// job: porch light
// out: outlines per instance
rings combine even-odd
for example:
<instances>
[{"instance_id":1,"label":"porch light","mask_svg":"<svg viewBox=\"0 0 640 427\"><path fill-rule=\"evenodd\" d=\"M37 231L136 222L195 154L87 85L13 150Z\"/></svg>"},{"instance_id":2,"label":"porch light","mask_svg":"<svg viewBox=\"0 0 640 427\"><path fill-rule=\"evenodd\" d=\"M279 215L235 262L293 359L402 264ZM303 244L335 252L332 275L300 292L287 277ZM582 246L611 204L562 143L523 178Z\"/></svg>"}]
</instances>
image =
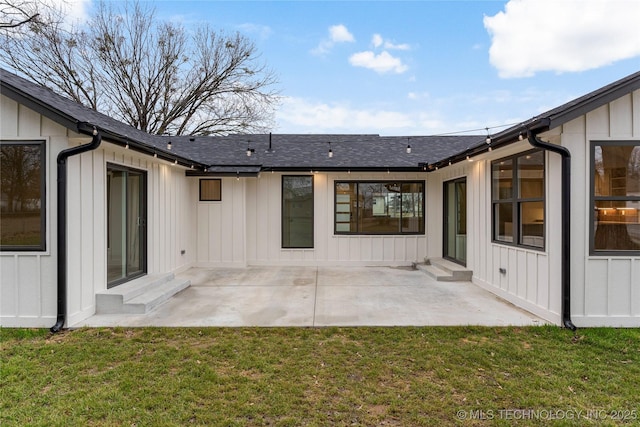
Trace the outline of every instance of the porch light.
<instances>
[{"instance_id":1,"label":"porch light","mask_svg":"<svg viewBox=\"0 0 640 427\"><path fill-rule=\"evenodd\" d=\"M153 157L156 158L157 158L157 152L154 151Z\"/></svg>"},{"instance_id":2,"label":"porch light","mask_svg":"<svg viewBox=\"0 0 640 427\"><path fill-rule=\"evenodd\" d=\"M408 144L406 148L406 153L409 154L411 153L411 151L410 138L406 138L408 139Z\"/></svg>"},{"instance_id":3,"label":"porch light","mask_svg":"<svg viewBox=\"0 0 640 427\"><path fill-rule=\"evenodd\" d=\"M246 153L247 157L250 157L255 151L255 149L251 148L250 147L250 140L247 141L247 146Z\"/></svg>"},{"instance_id":4,"label":"porch light","mask_svg":"<svg viewBox=\"0 0 640 427\"><path fill-rule=\"evenodd\" d=\"M489 133L489 129L487 126L486 130L487 132L487 136L485 140L486 144L491 144L492 140L490 135Z\"/></svg>"},{"instance_id":5,"label":"porch light","mask_svg":"<svg viewBox=\"0 0 640 427\"><path fill-rule=\"evenodd\" d=\"M328 157L331 158L333 157L333 152L331 146L331 142L328 142L329 146Z\"/></svg>"},{"instance_id":6,"label":"porch light","mask_svg":"<svg viewBox=\"0 0 640 427\"><path fill-rule=\"evenodd\" d=\"M170 140L167 144L167 150L171 150L172 148L172 144Z\"/></svg>"},{"instance_id":7,"label":"porch light","mask_svg":"<svg viewBox=\"0 0 640 427\"><path fill-rule=\"evenodd\" d=\"M467 161L471 162L474 160L468 155L467 154L466 159Z\"/></svg>"},{"instance_id":8,"label":"porch light","mask_svg":"<svg viewBox=\"0 0 640 427\"><path fill-rule=\"evenodd\" d=\"M176 158L174 161L174 165L177 165L178 164L178 160Z\"/></svg>"},{"instance_id":9,"label":"porch light","mask_svg":"<svg viewBox=\"0 0 640 427\"><path fill-rule=\"evenodd\" d=\"M518 136L518 140L521 141L525 138L524 137L521 131Z\"/></svg>"},{"instance_id":10,"label":"porch light","mask_svg":"<svg viewBox=\"0 0 640 427\"><path fill-rule=\"evenodd\" d=\"M129 143L127 142L125 146L125 149L129 149Z\"/></svg>"}]
</instances>

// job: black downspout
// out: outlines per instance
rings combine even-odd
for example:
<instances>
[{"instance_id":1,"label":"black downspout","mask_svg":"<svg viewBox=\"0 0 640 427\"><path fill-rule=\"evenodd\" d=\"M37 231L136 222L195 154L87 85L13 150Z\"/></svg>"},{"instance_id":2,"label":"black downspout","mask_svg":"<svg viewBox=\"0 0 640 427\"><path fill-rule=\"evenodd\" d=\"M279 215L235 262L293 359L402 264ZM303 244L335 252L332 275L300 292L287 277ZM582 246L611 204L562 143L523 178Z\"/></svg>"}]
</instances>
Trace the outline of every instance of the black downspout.
<instances>
[{"instance_id":1,"label":"black downspout","mask_svg":"<svg viewBox=\"0 0 640 427\"><path fill-rule=\"evenodd\" d=\"M66 215L67 211L67 191L66 187L67 165L67 159L72 156L97 149L101 142L101 136L94 126L92 140L90 143L67 149L60 152L57 157L57 268L57 323L49 329L53 333L57 333L62 329L66 321L67 277L67 219Z\"/></svg>"},{"instance_id":2,"label":"black downspout","mask_svg":"<svg viewBox=\"0 0 640 427\"><path fill-rule=\"evenodd\" d=\"M527 133L528 141L532 146L557 153L562 157L562 175L561 179L562 195L561 212L562 234L562 308L562 320L564 327L574 331L578 328L572 323L571 316L571 308L570 289L571 285L570 276L570 266L571 256L570 247L571 241L570 237L571 199L571 184L570 180L571 176L570 170L571 166L571 155L569 151L566 147L548 143L539 139L536 134L528 128Z\"/></svg>"}]
</instances>

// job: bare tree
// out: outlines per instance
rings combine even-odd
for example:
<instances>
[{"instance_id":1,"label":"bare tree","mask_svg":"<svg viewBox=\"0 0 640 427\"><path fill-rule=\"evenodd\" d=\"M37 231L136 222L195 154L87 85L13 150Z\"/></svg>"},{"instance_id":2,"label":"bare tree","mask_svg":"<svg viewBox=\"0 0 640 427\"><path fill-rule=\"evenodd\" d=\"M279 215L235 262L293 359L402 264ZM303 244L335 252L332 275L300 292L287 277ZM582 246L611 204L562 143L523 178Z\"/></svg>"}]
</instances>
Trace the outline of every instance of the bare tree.
<instances>
[{"instance_id":1,"label":"bare tree","mask_svg":"<svg viewBox=\"0 0 640 427\"><path fill-rule=\"evenodd\" d=\"M38 4L33 1L9 0L0 0L0 29L14 29L36 20L40 14L38 10Z\"/></svg>"},{"instance_id":2,"label":"bare tree","mask_svg":"<svg viewBox=\"0 0 640 427\"><path fill-rule=\"evenodd\" d=\"M13 37L3 34L0 48L8 65L31 80L60 92L85 105L119 119L149 133L206 135L217 134L263 132L269 129L274 109L279 97L273 88L277 82L275 74L263 64L253 42L239 33L229 35L217 32L205 25L188 32L180 25L157 21L154 10L135 3L103 3L98 4L96 15L82 28L68 28L59 21L51 20L46 24L30 22L28 37Z\"/></svg>"}]
</instances>

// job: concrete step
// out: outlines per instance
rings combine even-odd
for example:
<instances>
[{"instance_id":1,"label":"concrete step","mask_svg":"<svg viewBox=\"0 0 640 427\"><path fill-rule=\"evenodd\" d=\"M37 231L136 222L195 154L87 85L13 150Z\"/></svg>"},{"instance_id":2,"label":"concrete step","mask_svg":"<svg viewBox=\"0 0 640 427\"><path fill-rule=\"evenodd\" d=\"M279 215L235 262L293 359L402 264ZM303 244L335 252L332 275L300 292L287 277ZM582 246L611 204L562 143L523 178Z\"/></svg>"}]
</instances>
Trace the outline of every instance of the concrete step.
<instances>
[{"instance_id":1,"label":"concrete step","mask_svg":"<svg viewBox=\"0 0 640 427\"><path fill-rule=\"evenodd\" d=\"M96 293L96 313L102 314L125 313L141 313L139 305L141 301L153 301L157 299L161 302L155 303L144 303L148 307L142 313L146 312L190 285L190 280L185 280L179 281L175 279L173 273L159 275L148 275L100 292ZM124 308L125 305L139 298L141 299L134 303L137 308ZM154 296L144 297L145 294L153 295Z\"/></svg>"},{"instance_id":2,"label":"concrete step","mask_svg":"<svg viewBox=\"0 0 640 427\"><path fill-rule=\"evenodd\" d=\"M473 272L465 267L451 261L441 258L431 258L425 259L425 263L416 264L416 268L421 270L431 277L438 281L471 281Z\"/></svg>"},{"instance_id":3,"label":"concrete step","mask_svg":"<svg viewBox=\"0 0 640 427\"><path fill-rule=\"evenodd\" d=\"M123 312L131 314L145 314L183 290L190 286L190 280L180 279L174 279L160 285L157 287L148 289L146 292L134 298L127 301L123 304Z\"/></svg>"}]
</instances>

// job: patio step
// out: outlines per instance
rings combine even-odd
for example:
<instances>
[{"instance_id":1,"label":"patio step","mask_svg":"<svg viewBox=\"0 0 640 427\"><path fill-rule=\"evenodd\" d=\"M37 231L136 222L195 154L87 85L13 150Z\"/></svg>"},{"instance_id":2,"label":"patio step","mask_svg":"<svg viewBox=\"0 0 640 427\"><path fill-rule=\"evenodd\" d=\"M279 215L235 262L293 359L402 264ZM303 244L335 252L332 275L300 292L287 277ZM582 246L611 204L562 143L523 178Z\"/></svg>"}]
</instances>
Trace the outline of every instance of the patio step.
<instances>
[{"instance_id":1,"label":"patio step","mask_svg":"<svg viewBox=\"0 0 640 427\"><path fill-rule=\"evenodd\" d=\"M145 276L104 291L100 292L96 294L96 313L101 314L143 314L147 313L179 292L190 286L190 280L180 279L176 279L173 273L168 274Z\"/></svg>"},{"instance_id":2,"label":"patio step","mask_svg":"<svg viewBox=\"0 0 640 427\"><path fill-rule=\"evenodd\" d=\"M428 275L437 281L451 281L455 282L460 281L471 281L473 273L472 271L463 266L442 258L431 258L425 259L425 263L416 263L415 267Z\"/></svg>"}]
</instances>

